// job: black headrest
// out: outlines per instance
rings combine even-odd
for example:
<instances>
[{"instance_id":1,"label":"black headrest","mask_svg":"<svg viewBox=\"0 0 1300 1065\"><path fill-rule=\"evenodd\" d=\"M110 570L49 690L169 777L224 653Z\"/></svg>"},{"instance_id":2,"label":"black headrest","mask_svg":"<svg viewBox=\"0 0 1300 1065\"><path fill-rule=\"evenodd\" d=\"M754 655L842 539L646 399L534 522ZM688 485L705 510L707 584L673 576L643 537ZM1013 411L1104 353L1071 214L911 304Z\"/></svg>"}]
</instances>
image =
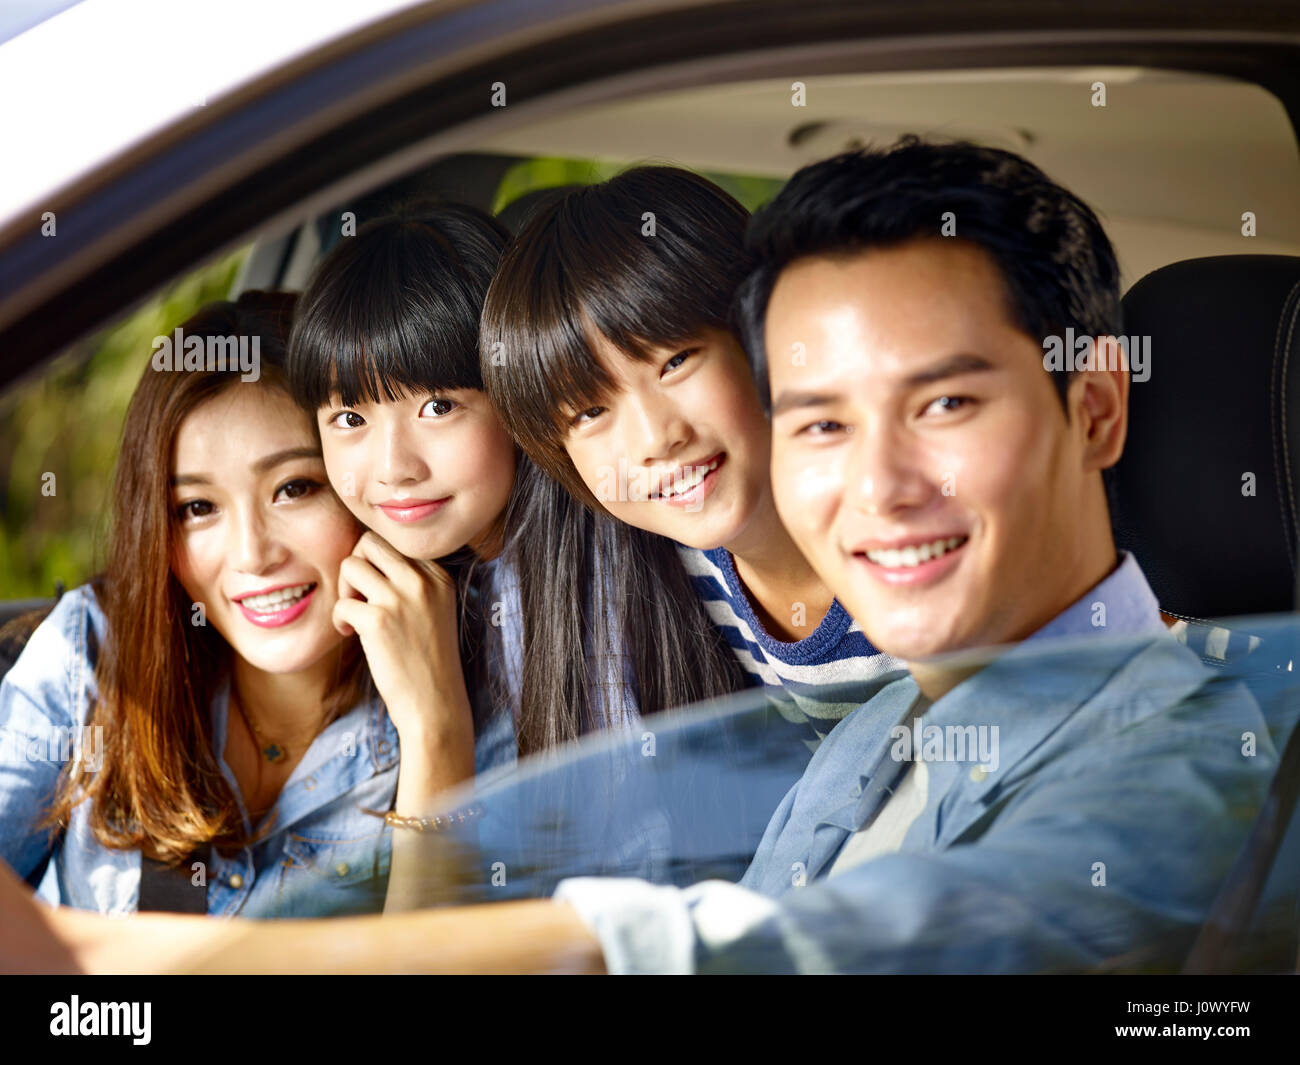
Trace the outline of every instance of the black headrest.
<instances>
[{"instance_id":1,"label":"black headrest","mask_svg":"<svg viewBox=\"0 0 1300 1065\"><path fill-rule=\"evenodd\" d=\"M1119 545L1134 552L1165 612L1197 619L1289 611L1296 603L1297 479L1300 474L1300 257L1242 254L1189 260L1160 268L1136 283L1123 299L1124 333L1129 339L1149 338L1148 380L1132 382L1128 439L1116 473L1115 531Z\"/></svg>"}]
</instances>

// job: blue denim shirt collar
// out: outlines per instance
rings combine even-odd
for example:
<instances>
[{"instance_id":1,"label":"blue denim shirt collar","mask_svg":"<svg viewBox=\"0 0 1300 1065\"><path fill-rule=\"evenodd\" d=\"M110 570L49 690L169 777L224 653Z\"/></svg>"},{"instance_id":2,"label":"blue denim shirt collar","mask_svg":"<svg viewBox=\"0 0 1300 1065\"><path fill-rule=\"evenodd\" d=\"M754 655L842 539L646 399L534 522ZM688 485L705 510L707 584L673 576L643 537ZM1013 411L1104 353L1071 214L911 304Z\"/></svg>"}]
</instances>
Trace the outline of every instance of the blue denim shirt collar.
<instances>
[{"instance_id":1,"label":"blue denim shirt collar","mask_svg":"<svg viewBox=\"0 0 1300 1065\"><path fill-rule=\"evenodd\" d=\"M1018 646L1035 648L1049 640L1087 635L1105 635L1125 637L1164 632L1158 603L1135 557L1129 552L1121 552L1119 565L1104 579Z\"/></svg>"},{"instance_id":2,"label":"blue denim shirt collar","mask_svg":"<svg viewBox=\"0 0 1300 1065\"><path fill-rule=\"evenodd\" d=\"M318 735L293 771L261 826L250 826L242 794L224 756L228 733L230 698L230 679L228 674L220 684L212 704L212 716L214 747L222 771L239 803L246 829L261 828L260 835L273 830L278 824L291 825L354 789L357 785L396 764L399 757L398 735L380 699L364 700L334 720Z\"/></svg>"},{"instance_id":3,"label":"blue denim shirt collar","mask_svg":"<svg viewBox=\"0 0 1300 1065\"><path fill-rule=\"evenodd\" d=\"M983 800L990 799L1024 759L1106 682L1115 669L1139 650L1132 638L1165 632L1156 600L1134 556L1125 552L1114 571L1052 620L936 701L924 714L924 726L988 726L999 738L999 765L991 771L979 766L976 758L928 763L930 795L943 797L956 786L969 813L977 813ZM839 737L836 750L866 752L860 763L865 767L851 796L826 796L830 808L817 825L808 872L812 877L835 855L846 833L859 830L891 793L903 769L891 756L895 726L905 724L920 692L910 675L888 688L842 723L855 735ZM1079 656L1073 639L1085 635L1111 637L1111 654ZM930 801L921 820L934 836L952 826L943 826L941 804ZM1028 655L1034 663L1030 669L1023 664Z\"/></svg>"}]
</instances>

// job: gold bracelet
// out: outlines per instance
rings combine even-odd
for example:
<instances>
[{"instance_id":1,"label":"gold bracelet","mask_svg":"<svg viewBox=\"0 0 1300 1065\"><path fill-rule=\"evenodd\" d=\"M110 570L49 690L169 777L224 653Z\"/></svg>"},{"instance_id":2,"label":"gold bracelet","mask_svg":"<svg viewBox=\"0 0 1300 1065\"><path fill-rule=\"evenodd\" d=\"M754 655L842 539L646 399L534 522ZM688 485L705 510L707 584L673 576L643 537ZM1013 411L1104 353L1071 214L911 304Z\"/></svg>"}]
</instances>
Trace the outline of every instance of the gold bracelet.
<instances>
[{"instance_id":1,"label":"gold bracelet","mask_svg":"<svg viewBox=\"0 0 1300 1065\"><path fill-rule=\"evenodd\" d=\"M429 818L405 817L390 810L384 816L385 824L393 827L406 828L421 832L443 830L455 824L461 824L485 812L481 805L473 804L469 806L451 813Z\"/></svg>"}]
</instances>

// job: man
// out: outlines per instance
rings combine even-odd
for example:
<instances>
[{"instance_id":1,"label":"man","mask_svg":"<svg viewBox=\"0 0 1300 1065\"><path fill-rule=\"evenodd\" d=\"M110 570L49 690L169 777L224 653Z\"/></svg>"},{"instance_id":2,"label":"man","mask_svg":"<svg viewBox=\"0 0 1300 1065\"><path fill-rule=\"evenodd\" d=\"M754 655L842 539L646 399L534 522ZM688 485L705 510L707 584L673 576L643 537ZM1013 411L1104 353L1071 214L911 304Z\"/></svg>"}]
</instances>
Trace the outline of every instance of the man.
<instances>
[{"instance_id":1,"label":"man","mask_svg":"<svg viewBox=\"0 0 1300 1065\"><path fill-rule=\"evenodd\" d=\"M774 494L784 523L817 572L879 648L908 662L909 672L835 727L775 813L741 885L712 881L682 889L633 880L584 878L562 882L555 898L370 919L214 928L171 917L114 923L64 912L44 917L77 964L103 968L191 965L214 969L713 971L1026 971L1089 967L1118 956L1176 943L1202 919L1260 804L1277 759L1256 704L1240 689L1218 687L1196 658L1169 638L1136 559L1115 552L1102 474L1120 458L1126 430L1129 376L1110 338L1120 334L1118 273L1111 248L1093 212L1023 159L993 149L902 142L892 150L846 154L801 170L753 224L748 241L756 264L738 300L746 342L771 392ZM1044 362L1054 337L1090 338L1063 368ZM991 659L973 648L1016 644ZM29 904L7 883L9 909Z\"/></svg>"}]
</instances>

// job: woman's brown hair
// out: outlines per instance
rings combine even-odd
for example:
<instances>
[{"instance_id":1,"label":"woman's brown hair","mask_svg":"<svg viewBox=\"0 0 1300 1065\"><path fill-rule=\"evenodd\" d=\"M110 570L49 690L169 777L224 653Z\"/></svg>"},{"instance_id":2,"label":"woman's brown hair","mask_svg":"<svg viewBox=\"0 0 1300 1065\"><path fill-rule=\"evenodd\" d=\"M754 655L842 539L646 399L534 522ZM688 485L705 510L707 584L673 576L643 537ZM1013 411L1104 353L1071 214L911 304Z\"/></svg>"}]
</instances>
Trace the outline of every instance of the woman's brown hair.
<instances>
[{"instance_id":1,"label":"woman's brown hair","mask_svg":"<svg viewBox=\"0 0 1300 1065\"><path fill-rule=\"evenodd\" d=\"M237 849L250 843L237 803L213 749L211 702L230 659L230 647L213 626L196 622L191 601L170 568L177 530L172 499L172 456L182 423L195 408L242 381L239 369L158 370L151 363L137 386L126 417L113 490L111 535L106 568L93 585L107 623L96 666L97 700L87 724L103 727L103 760L95 773L76 761L64 775L46 824L66 826L73 806L91 800L90 827L101 844L118 849L140 848L162 860L178 862L209 840L222 849ZM287 293L247 292L236 301L208 304L180 327L184 339L203 338L205 351L215 351L208 338L258 338L259 376L251 387L279 388L289 395L282 366L296 296ZM328 710L330 719L357 702L368 681L363 659L354 639L346 650Z\"/></svg>"}]
</instances>

